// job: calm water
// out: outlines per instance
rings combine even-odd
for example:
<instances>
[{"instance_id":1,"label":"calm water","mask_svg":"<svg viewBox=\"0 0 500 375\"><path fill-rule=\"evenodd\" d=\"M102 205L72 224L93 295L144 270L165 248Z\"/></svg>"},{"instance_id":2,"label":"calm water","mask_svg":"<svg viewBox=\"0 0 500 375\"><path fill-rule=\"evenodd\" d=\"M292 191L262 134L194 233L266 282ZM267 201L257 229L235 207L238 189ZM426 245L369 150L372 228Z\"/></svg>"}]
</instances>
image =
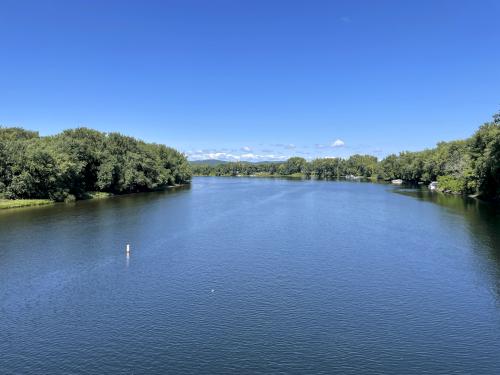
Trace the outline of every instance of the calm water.
<instances>
[{"instance_id":1,"label":"calm water","mask_svg":"<svg viewBox=\"0 0 500 375\"><path fill-rule=\"evenodd\" d=\"M334 374L500 374L500 212L488 205L421 191L368 183L304 181L246 178L196 178L191 187L167 192L138 195L0 213L0 374L102 374L255 373ZM124 255L127 241L133 248L129 259Z\"/></svg>"}]
</instances>

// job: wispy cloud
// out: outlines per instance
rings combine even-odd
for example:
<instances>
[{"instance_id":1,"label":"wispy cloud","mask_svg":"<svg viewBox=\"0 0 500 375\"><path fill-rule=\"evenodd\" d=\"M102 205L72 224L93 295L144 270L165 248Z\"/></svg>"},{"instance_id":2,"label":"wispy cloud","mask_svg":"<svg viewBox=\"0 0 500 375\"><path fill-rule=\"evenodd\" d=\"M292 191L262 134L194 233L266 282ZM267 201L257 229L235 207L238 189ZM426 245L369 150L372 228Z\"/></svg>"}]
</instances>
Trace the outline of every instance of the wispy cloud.
<instances>
[{"instance_id":1,"label":"wispy cloud","mask_svg":"<svg viewBox=\"0 0 500 375\"><path fill-rule=\"evenodd\" d=\"M252 148L248 146L244 146L240 148L242 149L240 150L248 152L252 151Z\"/></svg>"},{"instance_id":2,"label":"wispy cloud","mask_svg":"<svg viewBox=\"0 0 500 375\"><path fill-rule=\"evenodd\" d=\"M340 19L341 22L347 24L347 23L351 23L351 21L352 21L350 17L346 16L342 16Z\"/></svg>"},{"instance_id":3,"label":"wispy cloud","mask_svg":"<svg viewBox=\"0 0 500 375\"><path fill-rule=\"evenodd\" d=\"M273 144L270 146L283 148L285 149L290 150L296 149L297 147L295 144L291 143L287 144L280 143L276 144Z\"/></svg>"}]
</instances>

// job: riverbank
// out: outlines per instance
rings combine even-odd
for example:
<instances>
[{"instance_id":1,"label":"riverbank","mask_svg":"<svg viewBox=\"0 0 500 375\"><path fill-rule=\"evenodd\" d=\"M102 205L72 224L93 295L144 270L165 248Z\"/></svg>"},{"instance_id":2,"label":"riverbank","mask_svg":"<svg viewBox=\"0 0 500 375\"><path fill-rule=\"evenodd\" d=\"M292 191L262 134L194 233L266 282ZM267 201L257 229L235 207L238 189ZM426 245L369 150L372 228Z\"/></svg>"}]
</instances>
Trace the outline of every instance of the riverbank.
<instances>
[{"instance_id":1,"label":"riverbank","mask_svg":"<svg viewBox=\"0 0 500 375\"><path fill-rule=\"evenodd\" d=\"M56 203L54 201L46 199L18 199L14 200L4 199L0 199L0 210L5 209L20 208L24 207L39 206L52 204Z\"/></svg>"},{"instance_id":2,"label":"riverbank","mask_svg":"<svg viewBox=\"0 0 500 375\"><path fill-rule=\"evenodd\" d=\"M339 180L359 181L361 180L375 182L379 181L390 182L373 176L369 177L361 176L347 176L329 177L325 177L321 178L313 174L307 174L299 172L291 174L282 174L262 172L258 172L253 174L222 174L218 175L214 174L194 174L193 177L251 177L274 178L292 178L308 180L312 179L319 180Z\"/></svg>"},{"instance_id":3,"label":"riverbank","mask_svg":"<svg viewBox=\"0 0 500 375\"><path fill-rule=\"evenodd\" d=\"M287 175L279 174L275 174L263 172L257 172L259 173L245 175L247 174L226 174L216 175L198 174L194 174L193 177L252 177L273 178L296 178L307 179L308 177L302 173L296 173Z\"/></svg>"},{"instance_id":4,"label":"riverbank","mask_svg":"<svg viewBox=\"0 0 500 375\"><path fill-rule=\"evenodd\" d=\"M31 207L49 205L57 203L62 203L49 199L0 199L0 209L9 209ZM114 194L105 192L87 192L81 200L100 199L108 198L114 196ZM64 202L69 203L76 201L76 199L69 199Z\"/></svg>"},{"instance_id":5,"label":"riverbank","mask_svg":"<svg viewBox=\"0 0 500 375\"><path fill-rule=\"evenodd\" d=\"M86 192L81 199L68 199L63 202L57 202L53 200L47 199L0 199L0 210L7 209L21 208L48 205L58 203L73 203L77 201L88 200L93 200L104 199L118 196L136 194L145 192L139 192L119 194L115 194L107 192L98 192ZM190 184L175 184L177 185L167 186L162 188L149 191L147 192L153 192L162 191L170 189L181 188Z\"/></svg>"}]
</instances>

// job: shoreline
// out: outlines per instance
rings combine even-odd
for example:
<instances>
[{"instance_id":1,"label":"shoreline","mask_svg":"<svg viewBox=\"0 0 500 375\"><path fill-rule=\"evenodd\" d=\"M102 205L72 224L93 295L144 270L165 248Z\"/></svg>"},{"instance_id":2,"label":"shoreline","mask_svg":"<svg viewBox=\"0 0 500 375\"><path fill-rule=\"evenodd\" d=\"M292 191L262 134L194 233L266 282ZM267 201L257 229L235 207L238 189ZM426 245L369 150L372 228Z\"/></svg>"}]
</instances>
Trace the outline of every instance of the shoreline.
<instances>
[{"instance_id":1,"label":"shoreline","mask_svg":"<svg viewBox=\"0 0 500 375\"><path fill-rule=\"evenodd\" d=\"M12 200L8 199L0 199L0 210L6 210L20 208L31 207L51 205L57 202L47 199L16 199Z\"/></svg>"},{"instance_id":2,"label":"shoreline","mask_svg":"<svg viewBox=\"0 0 500 375\"><path fill-rule=\"evenodd\" d=\"M115 197L146 193L166 191L166 190L184 187L190 185L190 183L178 184L164 187L164 188L147 191L125 193L121 194L116 194L105 192L85 192L85 198L60 202L48 199L0 199L0 211L24 208L45 206L64 203L65 204L79 202L81 201L106 199Z\"/></svg>"}]
</instances>

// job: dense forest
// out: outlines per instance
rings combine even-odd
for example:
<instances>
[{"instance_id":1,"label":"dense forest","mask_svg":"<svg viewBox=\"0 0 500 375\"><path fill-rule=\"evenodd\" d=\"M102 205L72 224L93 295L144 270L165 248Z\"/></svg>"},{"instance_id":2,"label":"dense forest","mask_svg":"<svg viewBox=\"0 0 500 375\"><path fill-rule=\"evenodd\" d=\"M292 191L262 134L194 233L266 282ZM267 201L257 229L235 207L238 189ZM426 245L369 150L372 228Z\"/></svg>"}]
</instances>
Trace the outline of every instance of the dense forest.
<instances>
[{"instance_id":1,"label":"dense forest","mask_svg":"<svg viewBox=\"0 0 500 375\"><path fill-rule=\"evenodd\" d=\"M492 121L481 126L472 137L465 140L438 143L436 147L418 152L402 152L398 155L392 154L379 161L376 157L368 155L353 155L347 159L337 158L327 158L308 161L299 157L294 157L280 163L257 163L235 162L216 165L206 165L200 164L191 166L195 175L229 176L244 175L295 175L325 179L354 176L386 180L401 179L408 182L416 183L420 182L427 183L437 180L439 189L446 192L481 195L485 198L500 198L500 113L496 113Z\"/></svg>"},{"instance_id":2,"label":"dense forest","mask_svg":"<svg viewBox=\"0 0 500 375\"><path fill-rule=\"evenodd\" d=\"M37 133L19 128L0 128L0 198L14 199L25 198L43 198L58 201L88 198L90 192L106 192L116 194L156 190L171 186L188 182L191 177L191 171L185 156L172 148L157 144L149 144L139 140L116 133L103 133L92 129L82 128L67 130L57 135L42 137Z\"/></svg>"}]
</instances>

